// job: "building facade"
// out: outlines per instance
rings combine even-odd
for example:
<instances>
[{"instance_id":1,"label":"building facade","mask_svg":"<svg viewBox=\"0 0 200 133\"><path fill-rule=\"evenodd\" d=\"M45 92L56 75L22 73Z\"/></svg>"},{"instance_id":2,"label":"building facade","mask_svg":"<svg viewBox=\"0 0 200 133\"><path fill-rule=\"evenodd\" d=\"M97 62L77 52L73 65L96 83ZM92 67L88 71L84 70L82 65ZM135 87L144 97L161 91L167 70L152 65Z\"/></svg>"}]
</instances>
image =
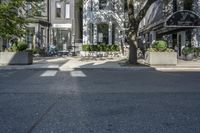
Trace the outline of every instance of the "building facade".
<instances>
[{"instance_id":1,"label":"building facade","mask_svg":"<svg viewBox=\"0 0 200 133\"><path fill-rule=\"evenodd\" d=\"M200 47L200 27L200 16L199 18L200 12L200 0L171 0L167 1L163 0L156 0L158 1L154 2L148 10L145 16L141 22L139 28L139 41L140 45L145 45L145 47L150 47L153 41L163 39L167 41L169 46L168 47L175 49L178 53L178 55L181 59L182 55L182 51L183 47L188 46L196 47Z\"/></svg>"},{"instance_id":2,"label":"building facade","mask_svg":"<svg viewBox=\"0 0 200 133\"><path fill-rule=\"evenodd\" d=\"M82 35L81 34L82 23L80 21L82 15L80 15L81 11L81 9L79 6L79 0L44 0L36 1L38 0L34 0L27 2L24 12L24 15L27 15L27 18L31 20L32 22L27 25L27 34L26 34L24 39L28 45L29 49L38 48L44 49L47 51L49 47L49 45L53 44L57 47L59 51L63 51L61 50L67 51L68 47L73 45L73 44L81 42ZM35 5L39 7L37 11L33 5ZM6 43L7 46L9 42L4 42L1 39L2 43L0 44ZM1 50L2 50L2 46L1 44L0 49Z\"/></svg>"},{"instance_id":3,"label":"building facade","mask_svg":"<svg viewBox=\"0 0 200 133\"><path fill-rule=\"evenodd\" d=\"M59 0L50 0L49 12L50 18L51 27L50 28L50 43L56 45L59 51L67 51L69 47L74 46L76 42L80 42L80 23L76 22L79 21L79 13L78 0L69 0L65 1Z\"/></svg>"},{"instance_id":4,"label":"building facade","mask_svg":"<svg viewBox=\"0 0 200 133\"><path fill-rule=\"evenodd\" d=\"M47 0L42 0L40 1L32 1L28 3L27 2L26 9L27 13L26 13L32 21L32 23L28 24L27 29L28 31L25 37L25 41L27 42L29 49L36 48L46 48L48 44L48 28L50 25L49 21L48 23L48 19L47 8L48 4ZM40 7L37 11L36 13L35 11L33 5L35 5L36 4ZM33 16L35 17L32 17Z\"/></svg>"},{"instance_id":5,"label":"building facade","mask_svg":"<svg viewBox=\"0 0 200 133\"><path fill-rule=\"evenodd\" d=\"M84 0L83 5L83 44L88 44L92 45L101 44L119 44L121 41L125 36L125 30L124 26L125 20L125 12L124 1L122 0Z\"/></svg>"},{"instance_id":6,"label":"building facade","mask_svg":"<svg viewBox=\"0 0 200 133\"><path fill-rule=\"evenodd\" d=\"M50 45L55 45L59 52L60 51L68 51L69 46L74 46L74 44L79 42L81 41L80 36L81 32L80 31L80 27L81 23L77 22L80 20L80 8L76 5L78 5L79 0L65 0L67 1L59 0L44 0L41 2L36 1L39 4L44 5L44 8L40 15L43 16L39 18L35 18L37 23L32 23L27 27L31 30L28 40L32 41L32 44L36 44L37 47L48 49ZM35 33L36 34L31 34L31 33Z\"/></svg>"}]
</instances>

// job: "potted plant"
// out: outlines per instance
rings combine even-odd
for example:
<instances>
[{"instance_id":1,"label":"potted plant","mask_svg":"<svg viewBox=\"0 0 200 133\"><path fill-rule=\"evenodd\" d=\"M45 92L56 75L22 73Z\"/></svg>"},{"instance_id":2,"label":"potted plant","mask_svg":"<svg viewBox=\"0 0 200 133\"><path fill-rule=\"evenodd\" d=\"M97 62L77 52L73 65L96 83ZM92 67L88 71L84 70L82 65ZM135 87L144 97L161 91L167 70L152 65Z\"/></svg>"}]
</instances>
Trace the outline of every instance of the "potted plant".
<instances>
[{"instance_id":1,"label":"potted plant","mask_svg":"<svg viewBox=\"0 0 200 133\"><path fill-rule=\"evenodd\" d=\"M176 65L177 63L177 54L173 49L167 48L167 42L162 40L158 40L160 41L155 41L152 45L152 47L147 50L145 57L146 63L150 65Z\"/></svg>"},{"instance_id":2,"label":"potted plant","mask_svg":"<svg viewBox=\"0 0 200 133\"><path fill-rule=\"evenodd\" d=\"M31 64L33 63L33 59L32 52L27 50L28 45L25 42L21 41L19 42L17 42L12 45L13 46L5 50L5 52L0 52L0 64L11 65L26 65Z\"/></svg>"},{"instance_id":3,"label":"potted plant","mask_svg":"<svg viewBox=\"0 0 200 133\"><path fill-rule=\"evenodd\" d=\"M194 54L194 48L190 47L184 47L182 50L182 54L184 55L184 59L188 61L193 60Z\"/></svg>"}]
</instances>

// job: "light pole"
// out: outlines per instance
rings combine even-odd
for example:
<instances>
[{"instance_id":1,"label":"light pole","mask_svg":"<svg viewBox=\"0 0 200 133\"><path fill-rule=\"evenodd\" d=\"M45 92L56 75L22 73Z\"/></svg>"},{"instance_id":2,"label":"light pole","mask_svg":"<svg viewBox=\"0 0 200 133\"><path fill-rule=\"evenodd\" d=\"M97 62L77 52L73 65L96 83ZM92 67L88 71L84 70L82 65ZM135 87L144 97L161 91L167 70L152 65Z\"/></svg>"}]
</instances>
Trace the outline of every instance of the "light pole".
<instances>
[{"instance_id":1,"label":"light pole","mask_svg":"<svg viewBox=\"0 0 200 133\"><path fill-rule=\"evenodd\" d=\"M71 35L73 36L73 50L74 50L72 54L72 56L75 56L76 55L75 50L76 46L75 45L75 34Z\"/></svg>"},{"instance_id":2,"label":"light pole","mask_svg":"<svg viewBox=\"0 0 200 133\"><path fill-rule=\"evenodd\" d=\"M47 51L49 51L49 47L50 37L50 8L49 10L50 6L50 0L47 0L47 19L48 23L47 32Z\"/></svg>"}]
</instances>

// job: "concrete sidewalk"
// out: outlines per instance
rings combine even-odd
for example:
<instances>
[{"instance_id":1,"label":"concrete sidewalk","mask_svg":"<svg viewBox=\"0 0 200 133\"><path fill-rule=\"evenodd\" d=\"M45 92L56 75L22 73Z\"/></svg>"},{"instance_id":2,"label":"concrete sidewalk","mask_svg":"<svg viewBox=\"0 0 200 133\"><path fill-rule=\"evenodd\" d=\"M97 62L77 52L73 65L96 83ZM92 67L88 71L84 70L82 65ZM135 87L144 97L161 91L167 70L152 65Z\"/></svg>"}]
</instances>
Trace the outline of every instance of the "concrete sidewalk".
<instances>
[{"instance_id":1,"label":"concrete sidewalk","mask_svg":"<svg viewBox=\"0 0 200 133\"><path fill-rule=\"evenodd\" d=\"M64 71L78 69L105 69L130 70L148 70L167 71L200 71L200 60L187 61L179 60L177 66L149 66L145 65L144 60L139 60L137 61L141 64L136 66L132 65L128 65L124 62L126 62L126 58L125 57L111 58L97 58L91 59L87 58L75 57L36 57L38 58L34 58L34 63L31 65L14 65L4 66L0 66L0 70L20 69L54 69Z\"/></svg>"},{"instance_id":2,"label":"concrete sidewalk","mask_svg":"<svg viewBox=\"0 0 200 133\"><path fill-rule=\"evenodd\" d=\"M4 70L17 69L59 69L59 67L66 63L68 60L67 58L59 57L35 57L33 61L33 64L31 65L0 65L0 70Z\"/></svg>"}]
</instances>

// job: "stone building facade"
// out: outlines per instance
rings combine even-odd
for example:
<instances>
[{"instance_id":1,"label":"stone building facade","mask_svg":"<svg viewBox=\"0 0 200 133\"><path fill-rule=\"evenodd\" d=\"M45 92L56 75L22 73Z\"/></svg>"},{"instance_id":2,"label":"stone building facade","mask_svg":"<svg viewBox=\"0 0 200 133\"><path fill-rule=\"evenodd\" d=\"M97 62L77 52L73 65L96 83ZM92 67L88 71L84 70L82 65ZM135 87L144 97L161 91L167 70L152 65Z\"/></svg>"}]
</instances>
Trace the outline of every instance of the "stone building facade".
<instances>
[{"instance_id":1,"label":"stone building facade","mask_svg":"<svg viewBox=\"0 0 200 133\"><path fill-rule=\"evenodd\" d=\"M154 40L156 40L163 39L168 41L169 47L174 48L178 53L179 57L183 56L182 55L182 48L188 45L195 47L200 47L200 28L198 28L200 25L192 26L186 26L178 25L175 27L170 27L166 25L167 20L171 17L176 13L179 12L180 14L185 10L190 14L199 18L197 18L199 21L200 9L200 0L190 0L192 1L184 0L167 0L169 1L161 0L156 0L158 1L154 2L148 10L147 13L141 22L139 28L139 42L141 45L145 45L145 47L150 47L150 46ZM187 18L181 18L183 22L184 23L188 23L183 19L187 19L188 16L184 16Z\"/></svg>"},{"instance_id":2,"label":"stone building facade","mask_svg":"<svg viewBox=\"0 0 200 133\"><path fill-rule=\"evenodd\" d=\"M125 19L124 4L123 0L84 0L83 5L83 44L88 44L92 45L101 44L110 44L108 45L115 44L119 44L124 37L125 35L125 30L124 25Z\"/></svg>"},{"instance_id":3,"label":"stone building facade","mask_svg":"<svg viewBox=\"0 0 200 133\"><path fill-rule=\"evenodd\" d=\"M28 32L25 37L25 41L27 42L28 46L30 49L38 47L39 48L46 48L47 46L48 41L47 40L48 28L50 25L50 24L47 19L48 14L47 13L47 4L48 6L47 0L44 0L40 1L32 1L28 3L27 3L26 7L27 13L27 15L31 15L30 16L33 21L34 22L27 25ZM38 9L38 16L31 17L32 13L33 13L31 3L34 2L41 8L40 11Z\"/></svg>"},{"instance_id":4,"label":"stone building facade","mask_svg":"<svg viewBox=\"0 0 200 133\"><path fill-rule=\"evenodd\" d=\"M68 47L74 45L72 44L78 43L82 41L81 38L82 38L81 31L82 25L80 19L81 13L80 9L79 4L78 5L79 0L42 0L38 1L34 0L29 2L28 2L26 6L26 13L33 22L27 25L28 32L24 38L28 45L29 49L36 48L41 48L46 50L47 51L49 47L49 45L53 44L57 47L59 51L68 51ZM39 6L40 8L41 6L41 11L38 10L38 16L31 17L33 13L33 2ZM9 45L7 41L5 45ZM0 45L0 50L2 50L2 48ZM0 43L1 44L4 42Z\"/></svg>"},{"instance_id":5,"label":"stone building facade","mask_svg":"<svg viewBox=\"0 0 200 133\"><path fill-rule=\"evenodd\" d=\"M81 37L80 26L81 24L76 21L79 21L80 8L76 5L78 5L79 0L64 0L66 1L60 0L45 0L41 3L45 5L45 8L42 13L43 18L39 18L39 25L33 24L29 24L29 27L33 29L35 32L35 38L37 39L34 39L37 45L35 46L48 50L48 47L53 44L57 47L58 51L68 51L69 47L70 47L76 43L80 42L80 35Z\"/></svg>"}]
</instances>

